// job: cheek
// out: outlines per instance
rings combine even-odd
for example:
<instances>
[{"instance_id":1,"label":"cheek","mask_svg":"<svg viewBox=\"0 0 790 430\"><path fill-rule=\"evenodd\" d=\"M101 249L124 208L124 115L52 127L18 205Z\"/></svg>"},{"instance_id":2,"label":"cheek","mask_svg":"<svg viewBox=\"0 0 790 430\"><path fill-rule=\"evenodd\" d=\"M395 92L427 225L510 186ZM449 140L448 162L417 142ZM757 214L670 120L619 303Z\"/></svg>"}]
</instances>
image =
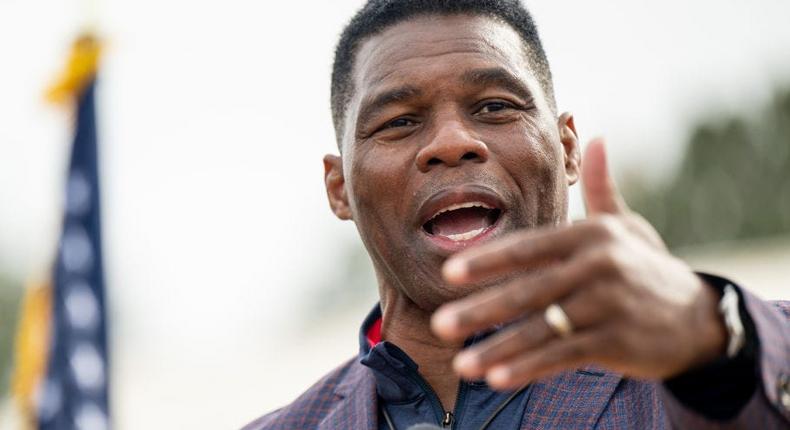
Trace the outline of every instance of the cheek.
<instances>
[{"instance_id":1,"label":"cheek","mask_svg":"<svg viewBox=\"0 0 790 430\"><path fill-rule=\"evenodd\" d=\"M351 164L352 209L356 226L364 245L373 261L377 276L390 286L396 286L400 292L424 309L433 310L446 300L435 297L435 293L420 287L426 284L435 285L441 283L438 270L440 260L428 265L432 257L419 254L420 247L410 241L417 240L414 234L408 230L414 228L409 210L412 195L407 191L414 189L415 184L409 182L415 171L412 155L402 148L381 146L357 158L358 162ZM420 260L423 264L413 264Z\"/></svg>"},{"instance_id":2,"label":"cheek","mask_svg":"<svg viewBox=\"0 0 790 430\"><path fill-rule=\"evenodd\" d=\"M567 215L567 179L565 175L565 162L563 148L555 124L546 125L544 122L544 127L540 127L542 163L542 169L539 170L541 183L538 187L539 221L540 225L549 224L556 224L565 222Z\"/></svg>"},{"instance_id":3,"label":"cheek","mask_svg":"<svg viewBox=\"0 0 790 430\"><path fill-rule=\"evenodd\" d=\"M564 221L566 211L567 187L564 171L564 160L562 148L556 128L548 119L541 120L526 116L523 121L517 124L511 132L509 141L502 162L514 178L529 207L530 217L540 225Z\"/></svg>"},{"instance_id":4,"label":"cheek","mask_svg":"<svg viewBox=\"0 0 790 430\"><path fill-rule=\"evenodd\" d=\"M351 164L350 187L349 191L353 215L362 239L369 248L374 247L386 254L395 247L397 237L403 237L402 231L409 226L408 220L404 211L406 195L403 191L408 189L408 179L411 172L407 155L401 153L397 148L380 146L364 151L360 150Z\"/></svg>"},{"instance_id":5,"label":"cheek","mask_svg":"<svg viewBox=\"0 0 790 430\"><path fill-rule=\"evenodd\" d=\"M401 215L393 211L402 207L403 193L410 172L406 157L394 148L381 146L361 152L356 156L351 166L351 181L352 187L350 191L353 196L353 203L355 215L364 217L370 215L390 220Z\"/></svg>"}]
</instances>

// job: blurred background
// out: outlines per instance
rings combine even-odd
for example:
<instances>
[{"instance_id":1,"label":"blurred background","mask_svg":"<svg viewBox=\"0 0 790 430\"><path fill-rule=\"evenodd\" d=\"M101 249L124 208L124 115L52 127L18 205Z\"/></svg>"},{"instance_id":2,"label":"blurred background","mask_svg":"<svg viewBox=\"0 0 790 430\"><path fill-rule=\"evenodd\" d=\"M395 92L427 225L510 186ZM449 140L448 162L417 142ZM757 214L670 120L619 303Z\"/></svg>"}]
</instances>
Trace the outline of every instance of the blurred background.
<instances>
[{"instance_id":1,"label":"blurred background","mask_svg":"<svg viewBox=\"0 0 790 430\"><path fill-rule=\"evenodd\" d=\"M377 300L370 264L351 223L338 222L327 208L322 178L322 154L336 151L329 108L329 81L334 44L344 25L363 1L295 2L149 0L0 0L0 428L17 428L22 422L9 394L14 339L24 288L49 277L61 227L64 181L73 129L70 111L44 103L42 93L63 65L71 42L92 15L104 42L97 92L106 287L108 302L112 423L117 429L237 428L257 416L289 402L323 374L356 353L358 324ZM632 206L652 221L673 249L697 268L728 276L767 299L790 298L790 30L790 3L784 0L607 1L527 1L538 24L553 71L559 108L572 111L583 142L596 135L607 135L618 180ZM577 188L570 203L574 219L584 217Z\"/></svg>"}]
</instances>

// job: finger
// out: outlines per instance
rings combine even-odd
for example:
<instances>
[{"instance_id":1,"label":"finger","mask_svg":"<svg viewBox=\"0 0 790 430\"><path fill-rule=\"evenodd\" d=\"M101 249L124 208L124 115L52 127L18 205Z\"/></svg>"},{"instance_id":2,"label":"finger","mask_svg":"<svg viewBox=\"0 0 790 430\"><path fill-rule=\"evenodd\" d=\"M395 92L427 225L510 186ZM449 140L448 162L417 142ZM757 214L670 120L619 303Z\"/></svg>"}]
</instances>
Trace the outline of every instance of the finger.
<instances>
[{"instance_id":1,"label":"finger","mask_svg":"<svg viewBox=\"0 0 790 430\"><path fill-rule=\"evenodd\" d=\"M598 238L596 229L588 223L578 223L567 227L551 227L515 233L501 240L461 252L448 259L443 266L443 276L449 282L455 284L468 283L506 273L545 266L552 261L565 258L585 244Z\"/></svg>"},{"instance_id":2,"label":"finger","mask_svg":"<svg viewBox=\"0 0 790 430\"><path fill-rule=\"evenodd\" d=\"M493 367L486 372L486 380L490 386L496 389L507 389L514 388L543 377L565 370L574 369L582 365L598 361L602 355L601 352L610 336L607 329L585 331L565 339L556 339L542 347L505 363Z\"/></svg>"},{"instance_id":3,"label":"finger","mask_svg":"<svg viewBox=\"0 0 790 430\"><path fill-rule=\"evenodd\" d=\"M526 275L509 282L503 287L490 289L440 307L432 318L432 330L441 338L448 340L459 340L498 324L509 322L531 311L541 309L567 295L583 284L592 282L608 269L601 252L587 252L566 263L554 265L535 274Z\"/></svg>"},{"instance_id":4,"label":"finger","mask_svg":"<svg viewBox=\"0 0 790 430\"><path fill-rule=\"evenodd\" d=\"M605 213L612 214L619 214L626 213L628 209L609 172L604 140L600 138L596 138L589 143L585 151L582 166L582 190L588 216Z\"/></svg>"},{"instance_id":5,"label":"finger","mask_svg":"<svg viewBox=\"0 0 790 430\"><path fill-rule=\"evenodd\" d=\"M534 314L527 319L503 330L490 338L459 353L454 361L454 369L463 377L467 379L476 379L482 377L488 369L503 362L514 359L517 355L523 355L557 337L557 333L546 321L543 310ZM599 284L594 287L581 289L576 293L569 296L558 303L568 317L575 332L579 332L591 327L605 323L611 314L608 303L596 303L596 298L606 296L601 294L597 290L606 288L606 284Z\"/></svg>"}]
</instances>

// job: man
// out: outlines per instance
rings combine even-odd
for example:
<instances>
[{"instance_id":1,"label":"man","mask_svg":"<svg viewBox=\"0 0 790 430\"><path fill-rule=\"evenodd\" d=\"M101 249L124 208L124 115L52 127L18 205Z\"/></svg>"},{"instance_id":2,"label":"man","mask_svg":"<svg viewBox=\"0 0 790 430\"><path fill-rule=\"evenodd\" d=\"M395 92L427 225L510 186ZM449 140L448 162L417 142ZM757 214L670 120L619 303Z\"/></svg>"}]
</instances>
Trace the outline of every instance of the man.
<instances>
[{"instance_id":1,"label":"man","mask_svg":"<svg viewBox=\"0 0 790 430\"><path fill-rule=\"evenodd\" d=\"M787 322L788 307L764 303L722 278L694 273L669 253L648 222L628 210L610 179L602 140L590 142L582 162L572 114L557 114L548 64L531 18L517 1L465 0L370 0L348 24L337 48L332 79L332 107L340 154L324 158L326 188L331 208L340 219L354 221L376 269L381 302L362 324L359 355L322 379L290 405L250 423L248 429L405 429L422 422L457 429L654 428L789 428L790 411L790 329ZM567 213L567 188L581 178L589 219L570 224Z\"/></svg>"}]
</instances>

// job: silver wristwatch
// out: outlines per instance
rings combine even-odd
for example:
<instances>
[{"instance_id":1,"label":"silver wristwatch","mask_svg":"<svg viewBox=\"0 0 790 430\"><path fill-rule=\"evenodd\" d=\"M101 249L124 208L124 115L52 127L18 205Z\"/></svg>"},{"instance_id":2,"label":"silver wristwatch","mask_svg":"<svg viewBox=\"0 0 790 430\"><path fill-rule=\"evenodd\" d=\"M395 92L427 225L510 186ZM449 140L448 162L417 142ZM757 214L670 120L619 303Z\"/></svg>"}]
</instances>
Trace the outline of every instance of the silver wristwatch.
<instances>
[{"instance_id":1,"label":"silver wristwatch","mask_svg":"<svg viewBox=\"0 0 790 430\"><path fill-rule=\"evenodd\" d=\"M727 284L724 288L722 297L719 303L718 308L723 318L726 329L728 333L728 340L726 353L728 358L733 358L738 354L745 344L745 334L743 325L740 317L739 304L739 297L733 285Z\"/></svg>"}]
</instances>

